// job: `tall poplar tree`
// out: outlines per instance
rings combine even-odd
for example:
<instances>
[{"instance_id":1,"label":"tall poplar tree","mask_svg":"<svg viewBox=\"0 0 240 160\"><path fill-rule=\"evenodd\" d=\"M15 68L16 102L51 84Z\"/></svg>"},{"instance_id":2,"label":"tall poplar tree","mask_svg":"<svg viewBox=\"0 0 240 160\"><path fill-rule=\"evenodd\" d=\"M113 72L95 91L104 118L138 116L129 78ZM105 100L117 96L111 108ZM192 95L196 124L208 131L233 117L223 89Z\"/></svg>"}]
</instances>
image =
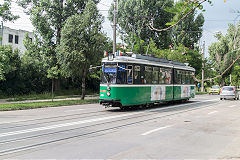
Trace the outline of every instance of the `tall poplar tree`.
<instances>
[{"instance_id":1,"label":"tall poplar tree","mask_svg":"<svg viewBox=\"0 0 240 160\"><path fill-rule=\"evenodd\" d=\"M103 22L103 18L98 12L96 4L91 0L89 0L82 14L76 14L70 17L66 22L62 31L61 38L61 44L58 51L58 61L61 66L61 71L65 77L77 78L82 77L82 94L81 98L84 99L85 96L86 80L87 73L90 65L95 65L102 57L104 48L103 48L107 41L107 38L101 32L101 26Z\"/></svg>"}]
</instances>

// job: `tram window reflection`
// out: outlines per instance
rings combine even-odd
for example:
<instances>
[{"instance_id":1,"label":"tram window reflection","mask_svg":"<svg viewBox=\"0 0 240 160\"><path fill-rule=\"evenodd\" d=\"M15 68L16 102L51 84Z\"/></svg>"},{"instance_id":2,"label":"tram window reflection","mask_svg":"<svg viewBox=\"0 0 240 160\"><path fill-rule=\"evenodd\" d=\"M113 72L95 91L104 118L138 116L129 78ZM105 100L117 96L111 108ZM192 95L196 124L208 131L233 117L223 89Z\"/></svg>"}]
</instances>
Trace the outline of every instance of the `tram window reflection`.
<instances>
[{"instance_id":1,"label":"tram window reflection","mask_svg":"<svg viewBox=\"0 0 240 160\"><path fill-rule=\"evenodd\" d=\"M185 71L181 71L182 80L182 84L186 84L186 75Z\"/></svg>"},{"instance_id":2,"label":"tram window reflection","mask_svg":"<svg viewBox=\"0 0 240 160\"><path fill-rule=\"evenodd\" d=\"M190 83L193 84L194 84L194 77L193 79L194 75L194 72L191 72L191 76Z\"/></svg>"},{"instance_id":3,"label":"tram window reflection","mask_svg":"<svg viewBox=\"0 0 240 160\"><path fill-rule=\"evenodd\" d=\"M171 73L172 75L171 69L166 69L165 72L165 84L171 84Z\"/></svg>"},{"instance_id":4,"label":"tram window reflection","mask_svg":"<svg viewBox=\"0 0 240 160\"><path fill-rule=\"evenodd\" d=\"M149 84L153 83L152 82L152 67L150 67L146 66L145 69L145 73L144 71L145 76L145 80L144 83Z\"/></svg>"},{"instance_id":5,"label":"tram window reflection","mask_svg":"<svg viewBox=\"0 0 240 160\"><path fill-rule=\"evenodd\" d=\"M187 71L186 74L186 84L191 84L190 81L191 79L190 72Z\"/></svg>"},{"instance_id":6,"label":"tram window reflection","mask_svg":"<svg viewBox=\"0 0 240 160\"><path fill-rule=\"evenodd\" d=\"M140 66L136 65L135 67L134 65L134 84L140 84L141 83L140 78Z\"/></svg>"},{"instance_id":7,"label":"tram window reflection","mask_svg":"<svg viewBox=\"0 0 240 160\"><path fill-rule=\"evenodd\" d=\"M175 70L175 81L174 79L175 84L181 84L181 73L182 75L181 70Z\"/></svg>"},{"instance_id":8,"label":"tram window reflection","mask_svg":"<svg viewBox=\"0 0 240 160\"><path fill-rule=\"evenodd\" d=\"M118 69L117 78L117 83L120 84L126 84L126 78L127 77L126 73L127 75L126 70L126 66L124 65L119 65Z\"/></svg>"},{"instance_id":9,"label":"tram window reflection","mask_svg":"<svg viewBox=\"0 0 240 160\"><path fill-rule=\"evenodd\" d=\"M165 70L164 68L160 68L159 77L159 84L164 84L165 82L165 75L166 77L165 73L166 75Z\"/></svg>"},{"instance_id":10,"label":"tram window reflection","mask_svg":"<svg viewBox=\"0 0 240 160\"><path fill-rule=\"evenodd\" d=\"M159 74L158 76L159 72L159 68L158 67L154 67L153 70L153 79L152 83L154 84L158 84L158 80Z\"/></svg>"},{"instance_id":11,"label":"tram window reflection","mask_svg":"<svg viewBox=\"0 0 240 160\"><path fill-rule=\"evenodd\" d=\"M130 66L127 66L127 80L128 84L132 84L133 82L133 69L132 65L128 65Z\"/></svg>"}]
</instances>

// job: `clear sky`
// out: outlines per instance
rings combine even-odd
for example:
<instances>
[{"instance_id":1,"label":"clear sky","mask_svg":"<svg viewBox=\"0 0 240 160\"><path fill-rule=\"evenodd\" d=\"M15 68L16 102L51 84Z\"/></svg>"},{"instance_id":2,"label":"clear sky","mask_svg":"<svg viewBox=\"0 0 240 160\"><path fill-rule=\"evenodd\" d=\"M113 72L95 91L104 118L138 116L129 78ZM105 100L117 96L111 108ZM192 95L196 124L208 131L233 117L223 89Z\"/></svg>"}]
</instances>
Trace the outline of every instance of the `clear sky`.
<instances>
[{"instance_id":1,"label":"clear sky","mask_svg":"<svg viewBox=\"0 0 240 160\"><path fill-rule=\"evenodd\" d=\"M212 6L205 2L204 7L207 11L202 14L204 14L205 22L203 29L203 36L201 39L201 44L202 44L204 40L206 44L206 56L208 56L207 49L207 47L213 42L217 40L213 37L216 32L222 32L224 35L227 31L229 22L230 23L236 24L239 22L240 18L239 14L240 15L240 0L226 0L225 4L223 0L212 0L213 4ZM13 23L7 22L3 25L8 26L15 29L21 29L31 31L33 30L33 28L30 21L28 16L27 16L23 13L22 8L13 3L12 12L18 16L22 17ZM100 11L105 18L105 21L103 25L103 30L111 39L112 37L112 27L110 23L107 18L108 14L108 10L113 0L101 0L101 1L98 5L98 7ZM119 38L117 41L120 42Z\"/></svg>"}]
</instances>

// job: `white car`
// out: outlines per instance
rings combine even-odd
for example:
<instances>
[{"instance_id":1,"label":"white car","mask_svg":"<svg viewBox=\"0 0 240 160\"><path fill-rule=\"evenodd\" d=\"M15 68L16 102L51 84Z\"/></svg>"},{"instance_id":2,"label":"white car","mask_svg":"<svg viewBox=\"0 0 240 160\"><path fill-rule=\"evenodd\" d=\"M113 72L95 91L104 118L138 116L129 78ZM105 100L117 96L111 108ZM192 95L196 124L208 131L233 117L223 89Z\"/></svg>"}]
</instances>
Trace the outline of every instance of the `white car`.
<instances>
[{"instance_id":1,"label":"white car","mask_svg":"<svg viewBox=\"0 0 240 160\"><path fill-rule=\"evenodd\" d=\"M236 87L234 86L226 86L222 87L220 94L220 100L225 99L230 99L239 100L239 94Z\"/></svg>"}]
</instances>

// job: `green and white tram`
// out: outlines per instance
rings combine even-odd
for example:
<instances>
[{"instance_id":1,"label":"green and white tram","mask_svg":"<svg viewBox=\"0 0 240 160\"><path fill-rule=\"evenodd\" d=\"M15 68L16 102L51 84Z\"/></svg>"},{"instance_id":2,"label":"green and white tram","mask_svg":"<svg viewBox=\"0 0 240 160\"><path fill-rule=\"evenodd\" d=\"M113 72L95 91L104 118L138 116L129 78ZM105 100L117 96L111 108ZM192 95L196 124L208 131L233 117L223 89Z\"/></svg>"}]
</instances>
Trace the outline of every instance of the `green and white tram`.
<instances>
[{"instance_id":1,"label":"green and white tram","mask_svg":"<svg viewBox=\"0 0 240 160\"><path fill-rule=\"evenodd\" d=\"M128 106L141 105L147 105L166 101L185 100L189 100L189 98L193 98L195 95L195 88L193 76L194 76L195 69L182 63L154 57L135 54L130 55L132 56L117 56L111 59L109 57L103 58L102 63L102 72L100 88L100 104L113 107L118 107L123 108Z\"/></svg>"}]
</instances>

